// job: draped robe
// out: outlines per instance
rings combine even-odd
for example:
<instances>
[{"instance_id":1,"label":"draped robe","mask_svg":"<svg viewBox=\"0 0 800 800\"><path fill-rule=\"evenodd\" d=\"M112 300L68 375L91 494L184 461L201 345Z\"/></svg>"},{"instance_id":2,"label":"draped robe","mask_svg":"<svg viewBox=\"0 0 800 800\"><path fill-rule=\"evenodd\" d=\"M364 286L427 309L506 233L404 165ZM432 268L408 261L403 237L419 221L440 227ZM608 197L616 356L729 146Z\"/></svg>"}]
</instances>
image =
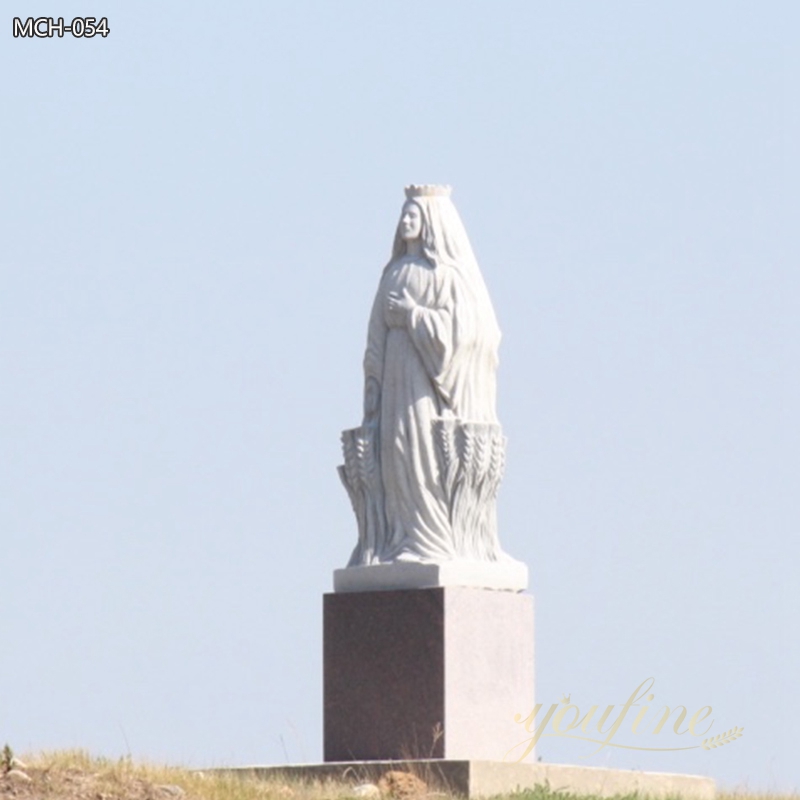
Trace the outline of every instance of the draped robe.
<instances>
[{"instance_id":1,"label":"draped robe","mask_svg":"<svg viewBox=\"0 0 800 800\"><path fill-rule=\"evenodd\" d=\"M496 423L495 402L496 340L486 336L475 297L467 279L456 267L443 264L434 267L426 258L405 256L392 261L385 270L372 308L364 366L367 381L375 380L380 388L379 414L375 421L383 492L384 528L385 541L376 543L380 561L441 561L456 557L447 502L441 484L433 427L434 420L453 417L476 422ZM391 310L388 304L390 293L401 297L405 292L414 303L412 310Z\"/></svg>"}]
</instances>

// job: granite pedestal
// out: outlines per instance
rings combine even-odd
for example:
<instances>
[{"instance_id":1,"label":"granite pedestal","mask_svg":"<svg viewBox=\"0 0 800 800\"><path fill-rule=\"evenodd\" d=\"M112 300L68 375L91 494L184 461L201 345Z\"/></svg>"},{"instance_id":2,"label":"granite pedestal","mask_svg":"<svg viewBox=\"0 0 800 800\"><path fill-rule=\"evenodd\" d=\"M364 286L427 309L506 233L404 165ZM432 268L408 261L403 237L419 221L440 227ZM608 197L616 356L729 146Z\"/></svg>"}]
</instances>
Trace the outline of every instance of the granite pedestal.
<instances>
[{"instance_id":1,"label":"granite pedestal","mask_svg":"<svg viewBox=\"0 0 800 800\"><path fill-rule=\"evenodd\" d=\"M351 784L376 783L389 771L408 771L422 778L431 790L477 799L543 786L550 791L606 798L637 793L640 797L714 800L715 784L709 777L539 763L531 752L523 763L502 760L526 735L514 714L528 715L534 706L533 597L516 592L456 585L474 579L473 567L448 570L341 570L336 593L324 596L324 764L223 769L218 772L271 781L341 781ZM498 570L482 576L502 585L523 580L521 575ZM393 582L411 580L424 586L430 582L444 584L427 588L387 589ZM377 583L384 590L364 591ZM518 746L510 758L519 757Z\"/></svg>"},{"instance_id":2,"label":"granite pedestal","mask_svg":"<svg viewBox=\"0 0 800 800\"><path fill-rule=\"evenodd\" d=\"M513 715L528 716L534 705L534 636L533 597L515 592L456 586L438 588L327 594L324 598L324 761L330 762L401 759L459 759L501 761L504 755L525 737Z\"/></svg>"}]
</instances>

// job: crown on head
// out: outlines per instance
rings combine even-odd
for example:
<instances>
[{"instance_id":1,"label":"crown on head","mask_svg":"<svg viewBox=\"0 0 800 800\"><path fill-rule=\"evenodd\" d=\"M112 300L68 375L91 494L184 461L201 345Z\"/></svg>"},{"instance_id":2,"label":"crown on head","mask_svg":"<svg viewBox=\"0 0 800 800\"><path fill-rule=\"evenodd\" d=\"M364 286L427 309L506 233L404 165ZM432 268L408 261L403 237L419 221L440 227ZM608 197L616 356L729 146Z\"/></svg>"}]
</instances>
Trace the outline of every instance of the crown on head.
<instances>
[{"instance_id":1,"label":"crown on head","mask_svg":"<svg viewBox=\"0 0 800 800\"><path fill-rule=\"evenodd\" d=\"M452 187L448 185L432 185L428 184L422 185L412 185L405 187L405 195L408 199L425 196L441 196L446 197L451 195Z\"/></svg>"}]
</instances>

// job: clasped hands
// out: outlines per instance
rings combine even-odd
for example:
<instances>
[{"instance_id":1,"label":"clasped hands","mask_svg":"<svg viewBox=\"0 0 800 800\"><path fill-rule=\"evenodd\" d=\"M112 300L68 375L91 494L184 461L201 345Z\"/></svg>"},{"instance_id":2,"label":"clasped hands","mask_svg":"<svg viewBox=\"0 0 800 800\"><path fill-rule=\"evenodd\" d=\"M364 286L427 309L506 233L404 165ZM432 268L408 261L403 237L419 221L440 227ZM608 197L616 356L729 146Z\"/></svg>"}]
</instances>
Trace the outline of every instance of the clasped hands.
<instances>
[{"instance_id":1,"label":"clasped hands","mask_svg":"<svg viewBox=\"0 0 800 800\"><path fill-rule=\"evenodd\" d=\"M402 293L390 292L387 298L387 314L389 325L393 324L399 326L405 326L408 315L413 309L417 305L411 297L406 289L402 289Z\"/></svg>"}]
</instances>

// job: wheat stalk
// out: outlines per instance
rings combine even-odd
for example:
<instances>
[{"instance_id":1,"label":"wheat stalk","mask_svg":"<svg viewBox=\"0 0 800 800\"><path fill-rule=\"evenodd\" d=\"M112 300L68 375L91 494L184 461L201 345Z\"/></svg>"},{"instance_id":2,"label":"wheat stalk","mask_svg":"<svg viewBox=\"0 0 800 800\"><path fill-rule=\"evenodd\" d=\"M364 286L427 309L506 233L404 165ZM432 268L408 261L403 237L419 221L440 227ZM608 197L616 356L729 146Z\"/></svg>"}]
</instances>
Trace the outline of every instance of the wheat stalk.
<instances>
[{"instance_id":1,"label":"wheat stalk","mask_svg":"<svg viewBox=\"0 0 800 800\"><path fill-rule=\"evenodd\" d=\"M499 431L495 431L492 437L490 463L489 471L491 478L490 498L496 497L499 486L503 476L505 461L505 439Z\"/></svg>"},{"instance_id":2,"label":"wheat stalk","mask_svg":"<svg viewBox=\"0 0 800 800\"><path fill-rule=\"evenodd\" d=\"M440 456L440 478L448 504L452 506L453 486L458 465L458 458L456 453L455 434L453 425L444 420L436 420L434 424L434 435L439 445L438 455Z\"/></svg>"},{"instance_id":3,"label":"wheat stalk","mask_svg":"<svg viewBox=\"0 0 800 800\"><path fill-rule=\"evenodd\" d=\"M344 462L343 466L346 480L352 487L355 487L357 478L357 459L356 448L353 439L353 431L344 431L341 435L341 440L343 448Z\"/></svg>"},{"instance_id":4,"label":"wheat stalk","mask_svg":"<svg viewBox=\"0 0 800 800\"><path fill-rule=\"evenodd\" d=\"M715 737L711 737L704 739L701 745L703 749L708 750L720 747L735 740L743 735L744 727L734 727L729 730Z\"/></svg>"}]
</instances>

